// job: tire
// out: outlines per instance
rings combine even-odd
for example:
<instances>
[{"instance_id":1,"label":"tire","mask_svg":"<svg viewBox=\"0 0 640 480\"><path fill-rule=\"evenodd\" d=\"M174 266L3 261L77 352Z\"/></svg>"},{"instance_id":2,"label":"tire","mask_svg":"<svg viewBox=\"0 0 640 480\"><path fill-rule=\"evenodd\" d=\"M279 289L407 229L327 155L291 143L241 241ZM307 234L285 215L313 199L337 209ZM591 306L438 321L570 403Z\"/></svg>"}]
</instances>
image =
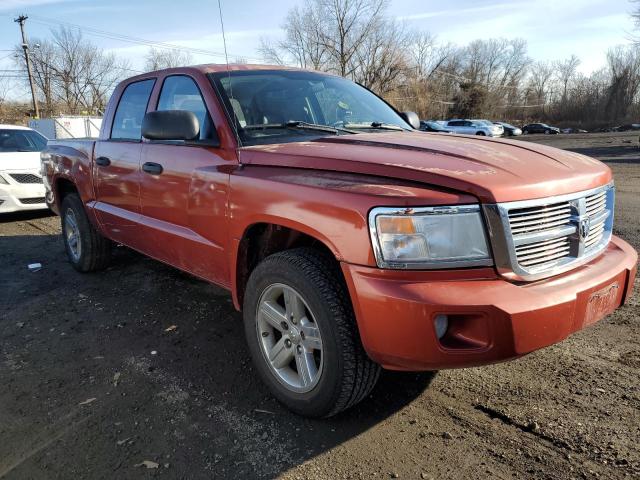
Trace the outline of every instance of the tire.
<instances>
[{"instance_id":1,"label":"tire","mask_svg":"<svg viewBox=\"0 0 640 480\"><path fill-rule=\"evenodd\" d=\"M251 274L247 285L243 308L245 332L252 359L260 377L277 399L293 412L308 417L329 417L353 406L368 396L378 380L381 368L369 359L362 346L347 288L341 273L334 259L312 248L299 248L274 254L262 261ZM309 368L297 368L304 357ZM290 309L282 301L286 294L289 299ZM284 321L286 328L277 329L274 325L282 325ZM274 351L284 352L281 359ZM308 349L310 343L314 349L312 355ZM285 350L287 342L292 351ZM293 311L300 312L291 317Z\"/></svg>"},{"instance_id":2,"label":"tire","mask_svg":"<svg viewBox=\"0 0 640 480\"><path fill-rule=\"evenodd\" d=\"M63 240L68 259L74 268L80 272L90 272L104 269L109 263L112 245L111 241L99 234L89 220L80 197L76 193L65 195L61 207L61 223Z\"/></svg>"},{"instance_id":3,"label":"tire","mask_svg":"<svg viewBox=\"0 0 640 480\"><path fill-rule=\"evenodd\" d=\"M479 136L486 136L486 134L484 132L480 131L476 132L476 135Z\"/></svg>"},{"instance_id":4,"label":"tire","mask_svg":"<svg viewBox=\"0 0 640 480\"><path fill-rule=\"evenodd\" d=\"M548 134L547 135L551 133L551 131L549 130L544 130L544 134Z\"/></svg>"}]
</instances>

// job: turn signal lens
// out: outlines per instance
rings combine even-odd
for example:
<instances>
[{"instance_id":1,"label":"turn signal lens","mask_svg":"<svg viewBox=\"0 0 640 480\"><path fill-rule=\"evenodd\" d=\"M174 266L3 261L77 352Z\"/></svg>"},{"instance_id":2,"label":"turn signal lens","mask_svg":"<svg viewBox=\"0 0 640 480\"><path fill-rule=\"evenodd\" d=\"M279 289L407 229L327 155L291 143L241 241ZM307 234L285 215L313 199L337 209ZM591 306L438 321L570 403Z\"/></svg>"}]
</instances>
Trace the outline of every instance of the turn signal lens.
<instances>
[{"instance_id":1,"label":"turn signal lens","mask_svg":"<svg viewBox=\"0 0 640 480\"><path fill-rule=\"evenodd\" d=\"M384 217L379 217L378 224L381 232L392 234L412 234L416 232L413 220L411 217L395 217L388 216Z\"/></svg>"}]
</instances>

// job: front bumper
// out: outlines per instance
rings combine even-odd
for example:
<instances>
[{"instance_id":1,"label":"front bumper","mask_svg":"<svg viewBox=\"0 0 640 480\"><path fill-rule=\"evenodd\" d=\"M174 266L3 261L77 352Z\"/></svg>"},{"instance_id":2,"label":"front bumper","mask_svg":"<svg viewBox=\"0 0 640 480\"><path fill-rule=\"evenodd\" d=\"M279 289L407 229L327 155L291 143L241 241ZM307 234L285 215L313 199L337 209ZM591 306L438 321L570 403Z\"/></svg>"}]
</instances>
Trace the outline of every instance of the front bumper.
<instances>
[{"instance_id":1,"label":"front bumper","mask_svg":"<svg viewBox=\"0 0 640 480\"><path fill-rule=\"evenodd\" d=\"M46 209L45 196L45 188L43 183L19 183L9 174L12 173L40 175L38 171L22 171L16 172L12 171L10 172L1 172L2 176L8 184L0 183L0 213L6 213L18 211Z\"/></svg>"},{"instance_id":2,"label":"front bumper","mask_svg":"<svg viewBox=\"0 0 640 480\"><path fill-rule=\"evenodd\" d=\"M637 254L629 244L614 236L606 250L592 261L562 275L530 283L512 283L496 276L492 269L461 270L446 272L415 272L380 269L343 263L342 267L352 299L363 345L371 358L385 368L401 370L434 370L446 368L466 367L498 362L518 357L561 341L571 334L599 320L623 304L630 295L637 268ZM441 341L436 337L433 319L438 313L449 316L449 329Z\"/></svg>"}]
</instances>

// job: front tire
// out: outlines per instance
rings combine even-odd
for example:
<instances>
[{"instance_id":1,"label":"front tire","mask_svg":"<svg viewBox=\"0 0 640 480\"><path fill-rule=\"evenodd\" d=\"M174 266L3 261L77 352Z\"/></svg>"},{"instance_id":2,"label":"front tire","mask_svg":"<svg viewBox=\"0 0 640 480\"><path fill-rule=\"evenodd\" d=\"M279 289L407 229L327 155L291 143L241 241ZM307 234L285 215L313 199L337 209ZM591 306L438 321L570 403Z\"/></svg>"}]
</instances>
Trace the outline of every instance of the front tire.
<instances>
[{"instance_id":1,"label":"front tire","mask_svg":"<svg viewBox=\"0 0 640 480\"><path fill-rule=\"evenodd\" d=\"M111 249L111 241L99 234L88 219L84 206L79 196L74 193L65 196L61 206L61 218L62 234L66 252L69 261L75 269L81 272L87 272L96 271L104 268L109 264Z\"/></svg>"},{"instance_id":2,"label":"front tire","mask_svg":"<svg viewBox=\"0 0 640 480\"><path fill-rule=\"evenodd\" d=\"M476 132L476 135L479 136L486 136L486 134L484 132L480 131Z\"/></svg>"},{"instance_id":3,"label":"front tire","mask_svg":"<svg viewBox=\"0 0 640 480\"><path fill-rule=\"evenodd\" d=\"M299 248L270 255L253 270L248 281L243 308L245 332L250 352L259 375L275 397L293 412L310 417L330 417L360 402L371 392L379 377L380 367L369 359L362 346L345 282L335 261L321 252L308 248Z\"/></svg>"}]
</instances>

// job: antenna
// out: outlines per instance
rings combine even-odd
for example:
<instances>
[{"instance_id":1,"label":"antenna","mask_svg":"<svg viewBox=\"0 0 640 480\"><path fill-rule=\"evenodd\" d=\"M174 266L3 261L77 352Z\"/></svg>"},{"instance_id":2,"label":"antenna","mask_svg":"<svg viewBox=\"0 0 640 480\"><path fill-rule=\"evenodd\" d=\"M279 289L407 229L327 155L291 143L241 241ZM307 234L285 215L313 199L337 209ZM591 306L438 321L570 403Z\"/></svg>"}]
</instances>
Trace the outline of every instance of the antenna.
<instances>
[{"instance_id":1,"label":"antenna","mask_svg":"<svg viewBox=\"0 0 640 480\"><path fill-rule=\"evenodd\" d=\"M229 64L227 48L225 31L222 11L221 6L221 0L217 0L218 2L220 20L222 32L223 42L227 73L229 85L230 100L234 100L231 78L231 74ZM236 137L238 147L241 147L241 142L237 126L238 121L235 110L233 106L230 101L231 107L231 112L233 120L233 125L232 127ZM238 151L238 158L241 166L240 155Z\"/></svg>"}]
</instances>

